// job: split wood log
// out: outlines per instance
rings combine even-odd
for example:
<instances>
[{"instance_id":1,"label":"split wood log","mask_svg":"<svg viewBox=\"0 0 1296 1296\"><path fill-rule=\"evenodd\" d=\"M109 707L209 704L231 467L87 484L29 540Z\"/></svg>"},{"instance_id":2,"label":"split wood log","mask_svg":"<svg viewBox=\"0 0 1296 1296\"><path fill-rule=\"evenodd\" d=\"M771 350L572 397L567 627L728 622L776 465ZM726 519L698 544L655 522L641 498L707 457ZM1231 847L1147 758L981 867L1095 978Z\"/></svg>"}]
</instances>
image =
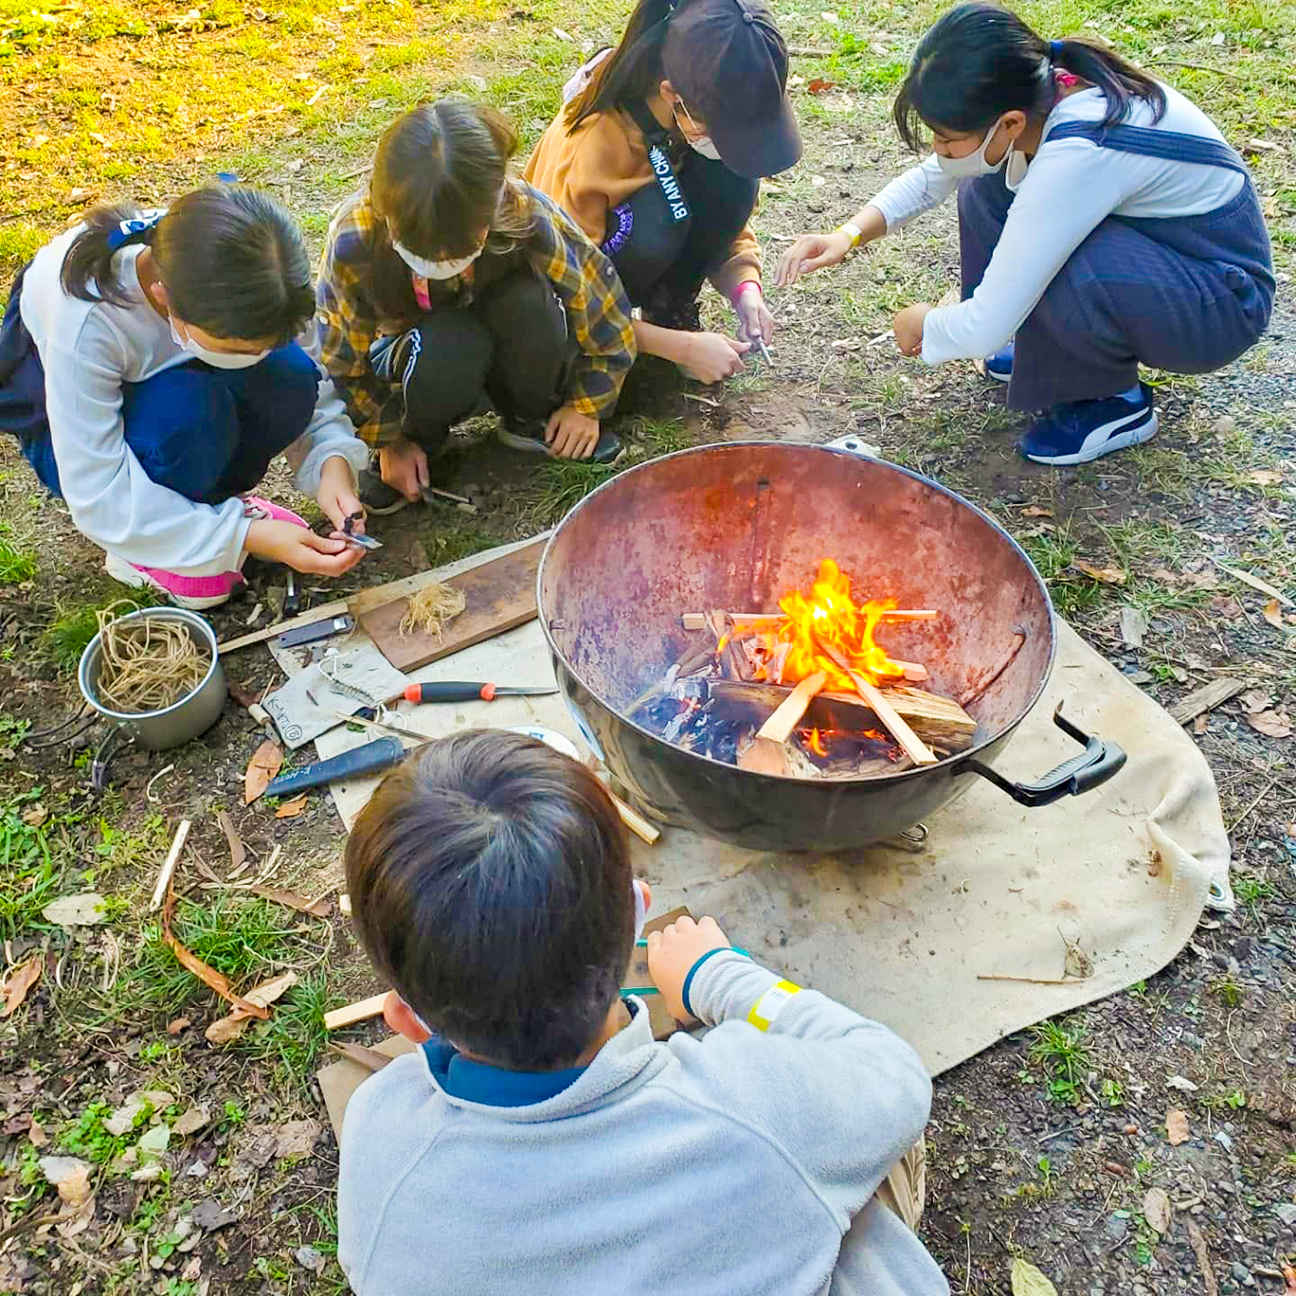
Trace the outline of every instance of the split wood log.
<instances>
[{"instance_id":1,"label":"split wood log","mask_svg":"<svg viewBox=\"0 0 1296 1296\"><path fill-rule=\"evenodd\" d=\"M780 618L762 615L749 618L744 614L726 613L726 617L731 627L732 640L738 640L762 634L772 629ZM904 679L912 684L924 682L930 677L927 668L922 664L893 658L893 662L902 669ZM925 619L928 613L915 611L902 614L913 619ZM933 611L929 614L933 617L937 614Z\"/></svg>"},{"instance_id":2,"label":"split wood log","mask_svg":"<svg viewBox=\"0 0 1296 1296\"><path fill-rule=\"evenodd\" d=\"M964 750L972 744L978 723L953 700L915 688L902 686L887 690L886 695L895 709L926 742L954 751ZM877 727L877 718L863 698L854 693L822 692L812 702L804 723L817 724L819 728L864 729ZM768 714L790 696L789 688L766 682L748 682L717 679L709 681L711 695L728 703L744 705L755 715Z\"/></svg>"},{"instance_id":3,"label":"split wood log","mask_svg":"<svg viewBox=\"0 0 1296 1296\"><path fill-rule=\"evenodd\" d=\"M684 613L681 618L684 631L698 631L706 628L707 624L707 618L705 613Z\"/></svg>"},{"instance_id":4,"label":"split wood log","mask_svg":"<svg viewBox=\"0 0 1296 1296\"><path fill-rule=\"evenodd\" d=\"M149 909L156 912L161 906L192 825L190 820L185 819L180 822L156 882Z\"/></svg>"},{"instance_id":5,"label":"split wood log","mask_svg":"<svg viewBox=\"0 0 1296 1296\"><path fill-rule=\"evenodd\" d=\"M1245 687L1243 681L1226 677L1214 680L1187 695L1169 709L1169 714L1178 724L1187 725L1199 715L1220 705L1234 696Z\"/></svg>"},{"instance_id":6,"label":"split wood log","mask_svg":"<svg viewBox=\"0 0 1296 1296\"><path fill-rule=\"evenodd\" d=\"M789 763L787 748L782 744L757 735L747 747L738 755L737 766L745 770L770 775L792 777L792 772Z\"/></svg>"},{"instance_id":7,"label":"split wood log","mask_svg":"<svg viewBox=\"0 0 1296 1296\"><path fill-rule=\"evenodd\" d=\"M724 613L729 624L740 624L762 627L769 624L778 624L785 619L782 613L730 612ZM883 614L883 619L893 621L922 621L935 619L940 613L935 609L892 609ZM701 629L705 617L700 613L683 613L682 617L685 629Z\"/></svg>"},{"instance_id":8,"label":"split wood log","mask_svg":"<svg viewBox=\"0 0 1296 1296\"><path fill-rule=\"evenodd\" d=\"M814 697L822 690L827 681L825 672L817 672L800 682L764 723L758 732L758 737L779 744L786 742L792 732L800 722Z\"/></svg>"},{"instance_id":9,"label":"split wood log","mask_svg":"<svg viewBox=\"0 0 1296 1296\"><path fill-rule=\"evenodd\" d=\"M725 611L716 609L708 613L708 624L716 638L716 650L723 672L733 679L749 679L752 673L728 626Z\"/></svg>"},{"instance_id":10,"label":"split wood log","mask_svg":"<svg viewBox=\"0 0 1296 1296\"><path fill-rule=\"evenodd\" d=\"M381 1014L388 992L382 992L364 999L325 1013L323 1019L326 1030L331 1031L355 1024Z\"/></svg>"},{"instance_id":11,"label":"split wood log","mask_svg":"<svg viewBox=\"0 0 1296 1296\"><path fill-rule=\"evenodd\" d=\"M938 757L917 735L872 682L852 670L842 655L821 640L816 640L821 650L850 677L860 695L867 701L882 724L909 757L918 765L929 765L938 763Z\"/></svg>"},{"instance_id":12,"label":"split wood log","mask_svg":"<svg viewBox=\"0 0 1296 1296\"><path fill-rule=\"evenodd\" d=\"M626 827L647 844L652 846L660 837L660 830L640 815L630 806L615 794L609 791L609 795Z\"/></svg>"}]
</instances>

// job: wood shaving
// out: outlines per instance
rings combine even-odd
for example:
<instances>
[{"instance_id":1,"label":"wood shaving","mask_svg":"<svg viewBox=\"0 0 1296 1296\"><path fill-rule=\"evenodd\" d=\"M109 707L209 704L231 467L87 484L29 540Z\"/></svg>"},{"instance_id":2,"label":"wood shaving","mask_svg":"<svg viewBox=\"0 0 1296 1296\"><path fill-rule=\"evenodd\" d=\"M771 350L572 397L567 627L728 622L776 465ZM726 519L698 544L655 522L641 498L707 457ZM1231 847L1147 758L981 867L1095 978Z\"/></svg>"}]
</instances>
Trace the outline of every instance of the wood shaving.
<instances>
[{"instance_id":1,"label":"wood shaving","mask_svg":"<svg viewBox=\"0 0 1296 1296\"><path fill-rule=\"evenodd\" d=\"M439 641L443 636L446 624L466 609L466 598L461 591L437 581L432 581L409 598L406 612L399 626L400 637L404 638L416 632L427 634Z\"/></svg>"},{"instance_id":2,"label":"wood shaving","mask_svg":"<svg viewBox=\"0 0 1296 1296\"><path fill-rule=\"evenodd\" d=\"M211 667L211 655L199 649L185 624L172 621L147 618L125 622L116 619L115 605L97 612L101 649L100 673L95 686L100 701L125 714L140 714L165 709L191 694L203 681Z\"/></svg>"}]
</instances>

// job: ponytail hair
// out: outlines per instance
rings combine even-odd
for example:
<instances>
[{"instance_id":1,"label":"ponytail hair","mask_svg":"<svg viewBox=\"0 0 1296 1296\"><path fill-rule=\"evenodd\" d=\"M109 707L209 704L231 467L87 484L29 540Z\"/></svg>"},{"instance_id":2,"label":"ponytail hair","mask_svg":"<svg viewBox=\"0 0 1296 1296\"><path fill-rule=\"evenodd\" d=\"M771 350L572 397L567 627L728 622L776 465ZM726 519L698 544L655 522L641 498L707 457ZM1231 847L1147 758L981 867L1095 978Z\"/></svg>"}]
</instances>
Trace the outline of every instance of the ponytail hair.
<instances>
[{"instance_id":1,"label":"ponytail hair","mask_svg":"<svg viewBox=\"0 0 1296 1296\"><path fill-rule=\"evenodd\" d=\"M1117 125L1127 114L1133 100L1142 99L1152 105L1157 122L1167 109L1165 91L1154 79L1096 40L1082 36L1047 42L1016 14L991 3L958 3L922 37L893 108L893 120L903 141L915 152L922 152L926 127L961 135L983 133L1007 112L1020 111L1037 120L1046 116L1058 99L1053 70L1059 67L1100 89L1108 104L1101 126Z\"/></svg>"},{"instance_id":2,"label":"ponytail hair","mask_svg":"<svg viewBox=\"0 0 1296 1296\"><path fill-rule=\"evenodd\" d=\"M666 31L666 21L680 0L639 0L618 46L594 70L588 85L569 102L564 111L564 120L569 132L590 116L606 112L649 97L663 78L662 48Z\"/></svg>"},{"instance_id":3,"label":"ponytail hair","mask_svg":"<svg viewBox=\"0 0 1296 1296\"><path fill-rule=\"evenodd\" d=\"M125 286L119 281L112 261L121 248L139 243L150 247L172 310L180 319L218 338L269 342L278 346L293 339L313 316L315 305L310 261L300 230L286 210L265 192L237 185L215 184L186 193L163 213L143 213L130 204L98 205L84 216L84 228L69 247L60 269L63 291L81 300L130 305Z\"/></svg>"}]
</instances>

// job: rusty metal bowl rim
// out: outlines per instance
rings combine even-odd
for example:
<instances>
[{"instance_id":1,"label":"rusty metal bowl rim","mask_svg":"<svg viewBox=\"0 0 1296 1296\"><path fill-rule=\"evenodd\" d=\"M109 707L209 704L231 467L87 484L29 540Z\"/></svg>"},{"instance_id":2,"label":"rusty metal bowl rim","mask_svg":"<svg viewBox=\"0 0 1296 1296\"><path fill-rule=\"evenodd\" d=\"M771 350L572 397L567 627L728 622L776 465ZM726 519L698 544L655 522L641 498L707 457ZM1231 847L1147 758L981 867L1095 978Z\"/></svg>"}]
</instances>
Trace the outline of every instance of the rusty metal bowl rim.
<instances>
[{"instance_id":1,"label":"rusty metal bowl rim","mask_svg":"<svg viewBox=\"0 0 1296 1296\"><path fill-rule=\"evenodd\" d=\"M579 500L553 528L542 554L536 577L536 600L542 630L551 653L559 659L568 673L605 708L632 729L707 767L713 766L759 777L764 776L672 744L627 716L585 681L552 636L543 598L545 572L555 542L565 525L588 503L634 473L688 456L757 447L827 454L847 460L879 463L931 488L975 514L1017 553L1043 597L1049 634L1048 655L1035 688L1018 717L970 747L939 760L935 765L915 766L893 773L827 781L847 785L863 784L876 785L905 779L942 769L957 774L958 767L1013 731L1035 707L1049 682L1057 652L1056 614L1047 584L1021 545L985 510L934 479L887 460L828 446L804 444L793 446L777 440L746 440L691 447L647 460L614 475ZM786 781L801 783L825 782L793 777Z\"/></svg>"}]
</instances>

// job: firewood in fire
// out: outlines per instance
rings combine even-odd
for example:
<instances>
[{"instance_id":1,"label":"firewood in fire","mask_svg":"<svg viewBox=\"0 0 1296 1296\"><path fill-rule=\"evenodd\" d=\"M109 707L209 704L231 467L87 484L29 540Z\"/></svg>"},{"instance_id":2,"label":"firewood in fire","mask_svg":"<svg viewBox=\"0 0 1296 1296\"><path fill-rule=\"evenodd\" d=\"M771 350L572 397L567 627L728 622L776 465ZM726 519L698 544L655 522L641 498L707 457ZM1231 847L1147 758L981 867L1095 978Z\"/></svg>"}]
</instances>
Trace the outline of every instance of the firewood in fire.
<instances>
[{"instance_id":1,"label":"firewood in fire","mask_svg":"<svg viewBox=\"0 0 1296 1296\"><path fill-rule=\"evenodd\" d=\"M728 626L723 610L713 610L708 615L708 623L716 637L716 654L721 664L722 672L727 673L731 678L748 679L754 675L754 671L748 666L744 654L739 648Z\"/></svg>"},{"instance_id":2,"label":"firewood in fire","mask_svg":"<svg viewBox=\"0 0 1296 1296\"><path fill-rule=\"evenodd\" d=\"M867 701L880 721L909 757L918 765L937 764L938 758L895 710L875 685L868 679L852 670L844 656L833 647L819 639L817 643L821 651L849 677L862 697Z\"/></svg>"},{"instance_id":3,"label":"firewood in fire","mask_svg":"<svg viewBox=\"0 0 1296 1296\"><path fill-rule=\"evenodd\" d=\"M779 743L784 743L798 725L814 697L822 690L827 681L825 672L818 672L799 683L791 693L765 722L759 731L757 736Z\"/></svg>"},{"instance_id":4,"label":"firewood in fire","mask_svg":"<svg viewBox=\"0 0 1296 1296\"><path fill-rule=\"evenodd\" d=\"M729 613L725 616L732 622L731 641L742 641L745 645L747 640L774 633L783 618L776 616L761 616ZM906 682L921 683L929 679L929 672L923 664L892 658L892 662L901 669ZM766 666L766 677L782 683L782 669L791 645L782 642L771 660L776 660L779 668L777 673ZM927 619L927 613L915 611L903 614L912 619ZM748 672L742 678L760 678ZM747 648L748 656L753 649ZM695 614L684 614L686 618Z\"/></svg>"},{"instance_id":5,"label":"firewood in fire","mask_svg":"<svg viewBox=\"0 0 1296 1296\"><path fill-rule=\"evenodd\" d=\"M751 772L780 776L792 776L789 760L789 748L786 744L756 735L748 746L739 752L737 761L738 767Z\"/></svg>"}]
</instances>

